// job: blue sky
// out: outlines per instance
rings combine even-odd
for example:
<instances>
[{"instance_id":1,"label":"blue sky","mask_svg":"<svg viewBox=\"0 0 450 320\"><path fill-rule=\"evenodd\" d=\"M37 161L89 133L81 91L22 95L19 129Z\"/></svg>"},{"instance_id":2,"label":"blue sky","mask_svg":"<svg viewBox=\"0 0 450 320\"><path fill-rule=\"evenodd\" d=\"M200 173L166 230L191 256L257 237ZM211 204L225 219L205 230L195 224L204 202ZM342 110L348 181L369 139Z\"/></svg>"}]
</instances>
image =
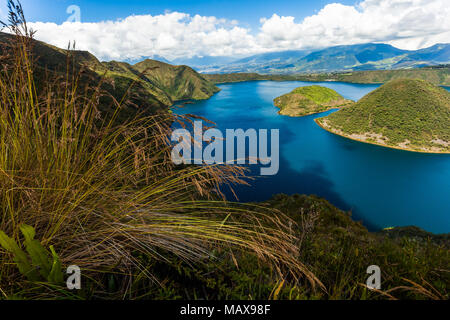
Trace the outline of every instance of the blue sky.
<instances>
[{"instance_id":1,"label":"blue sky","mask_svg":"<svg viewBox=\"0 0 450 320\"><path fill-rule=\"evenodd\" d=\"M338 1L320 0L279 0L275 1L253 0L198 0L194 1L184 0L130 0L126 1L102 0L93 1L81 0L22 0L29 21L37 21L63 23L67 18L66 8L71 5L78 5L81 9L83 22L96 22L104 20L114 20L132 15L150 14L154 15L162 14L167 10L185 12L193 15L212 16L238 21L253 28L257 29L260 18L270 17L275 13L281 16L293 15L300 20L317 12L327 4ZM340 3L352 5L358 2L354 0L341 0Z\"/></svg>"},{"instance_id":2,"label":"blue sky","mask_svg":"<svg viewBox=\"0 0 450 320\"><path fill-rule=\"evenodd\" d=\"M139 0L116 1L96 0L22 0L30 26L37 31L36 38L63 48L71 41L75 40L79 50L88 50L103 60L137 60L143 57L161 56L170 59L210 56L242 57L262 53L289 50L319 49L332 46L368 43L387 43L399 48L414 50L431 46L437 43L450 43L450 11L449 0L318 0L311 1L299 0L230 0L226 1L212 0L153 0L149 1ZM71 5L79 6L82 20L68 23L67 8ZM0 16L5 13L5 0L0 0Z\"/></svg>"}]
</instances>

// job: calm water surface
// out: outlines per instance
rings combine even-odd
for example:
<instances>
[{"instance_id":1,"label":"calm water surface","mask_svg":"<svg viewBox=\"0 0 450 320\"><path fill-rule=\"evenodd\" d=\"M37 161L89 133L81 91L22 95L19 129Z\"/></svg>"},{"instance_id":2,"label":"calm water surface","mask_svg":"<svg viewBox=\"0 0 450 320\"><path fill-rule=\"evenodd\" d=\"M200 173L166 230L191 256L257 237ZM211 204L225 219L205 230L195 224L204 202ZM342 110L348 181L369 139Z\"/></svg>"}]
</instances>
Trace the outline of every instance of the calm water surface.
<instances>
[{"instance_id":1,"label":"calm water surface","mask_svg":"<svg viewBox=\"0 0 450 320\"><path fill-rule=\"evenodd\" d=\"M280 193L293 194L315 194L325 198L343 210L352 210L354 216L372 230L393 226L403 226L414 225L435 233L450 233L450 155L421 154L385 148L353 141L331 134L317 126L313 120L326 115L332 111L312 116L293 118L277 115L278 110L273 104L273 99L300 86L312 85L310 83L297 81L283 82L260 81L220 85L221 91L209 100L195 103L177 110L176 113L189 113L203 116L215 122L220 129L255 128L280 129L280 171L276 176L259 178L252 182L252 187L240 187L236 189L240 202L268 200L274 194ZM327 82L317 84L334 89L348 99L357 100L378 87L378 85L367 85ZM252 170L256 175L259 170Z\"/></svg>"}]
</instances>

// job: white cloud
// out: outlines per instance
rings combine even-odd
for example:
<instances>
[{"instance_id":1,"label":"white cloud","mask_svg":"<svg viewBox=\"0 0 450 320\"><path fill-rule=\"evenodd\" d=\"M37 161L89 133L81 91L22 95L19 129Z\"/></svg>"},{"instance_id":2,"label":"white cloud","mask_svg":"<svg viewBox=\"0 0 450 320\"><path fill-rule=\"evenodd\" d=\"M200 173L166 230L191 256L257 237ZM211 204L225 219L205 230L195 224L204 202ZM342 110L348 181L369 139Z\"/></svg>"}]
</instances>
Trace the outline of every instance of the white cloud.
<instances>
[{"instance_id":1,"label":"white cloud","mask_svg":"<svg viewBox=\"0 0 450 320\"><path fill-rule=\"evenodd\" d=\"M223 55L252 54L257 46L254 38L249 34L249 30L240 27L233 21L228 21L214 17L194 16L177 12L172 12L157 16L145 15L128 17L122 20L93 23L67 22L60 25L52 23L44 23L38 22L30 24L33 29L37 31L36 38L60 47L66 47L69 41L76 41L78 50L89 50L101 59L134 59L144 56L159 55L171 59L179 57L198 55Z\"/></svg>"},{"instance_id":2,"label":"white cloud","mask_svg":"<svg viewBox=\"0 0 450 320\"><path fill-rule=\"evenodd\" d=\"M153 16L149 15L131 16L122 20L93 23L64 23L60 25L40 22L32 23L32 27L38 31L36 38L64 48L70 40L76 40L78 49L89 50L101 59L112 60L136 59L144 56L159 55L170 59L185 57L210 55L215 56L248 55L257 53L289 49L318 48L335 45L374 42L386 42L405 49L416 49L426 47L440 42L446 43L450 42L450 7L447 0L366 0L354 6L349 6L337 3L327 5L314 15L297 22L294 17L273 15L273 17L261 19L261 27L254 35L250 29L241 27L237 21L229 21L224 19L174 12L167 12L162 15Z\"/></svg>"},{"instance_id":3,"label":"white cloud","mask_svg":"<svg viewBox=\"0 0 450 320\"><path fill-rule=\"evenodd\" d=\"M262 19L261 33L257 36L264 45L275 44L278 48L307 47L312 48L343 44L351 44L371 42L386 42L405 49L419 49L440 42L450 42L450 6L448 0L367 0L355 6L348 6L337 3L326 5L318 14L306 18L300 23L295 23L294 17L281 17L274 15L269 19Z\"/></svg>"}]
</instances>

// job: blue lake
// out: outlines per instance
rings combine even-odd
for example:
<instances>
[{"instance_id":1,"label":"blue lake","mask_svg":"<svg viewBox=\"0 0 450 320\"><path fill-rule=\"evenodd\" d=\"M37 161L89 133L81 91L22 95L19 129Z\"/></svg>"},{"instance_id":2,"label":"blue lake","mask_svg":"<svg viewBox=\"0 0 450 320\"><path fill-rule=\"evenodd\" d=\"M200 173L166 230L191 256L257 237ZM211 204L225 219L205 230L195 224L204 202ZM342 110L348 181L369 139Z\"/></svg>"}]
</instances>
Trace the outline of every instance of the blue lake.
<instances>
[{"instance_id":1,"label":"blue lake","mask_svg":"<svg viewBox=\"0 0 450 320\"><path fill-rule=\"evenodd\" d=\"M314 194L324 198L343 210L351 210L355 219L364 223L371 230L394 226L405 226L414 225L435 233L450 233L450 155L423 154L397 150L357 142L334 135L320 128L313 120L329 113L297 118L281 116L277 114L278 109L273 105L273 99L300 86L312 85L311 83L295 81L285 82L259 81L219 85L221 91L209 100L193 103L175 111L180 114L188 113L202 116L215 122L219 129L280 129L280 169L278 175L261 177L251 182L251 187L239 186L234 188L241 202L268 200L272 195L279 193L294 194ZM334 89L348 99L357 100L378 87L378 85L365 85L331 82L317 84ZM260 172L253 169L255 175Z\"/></svg>"}]
</instances>

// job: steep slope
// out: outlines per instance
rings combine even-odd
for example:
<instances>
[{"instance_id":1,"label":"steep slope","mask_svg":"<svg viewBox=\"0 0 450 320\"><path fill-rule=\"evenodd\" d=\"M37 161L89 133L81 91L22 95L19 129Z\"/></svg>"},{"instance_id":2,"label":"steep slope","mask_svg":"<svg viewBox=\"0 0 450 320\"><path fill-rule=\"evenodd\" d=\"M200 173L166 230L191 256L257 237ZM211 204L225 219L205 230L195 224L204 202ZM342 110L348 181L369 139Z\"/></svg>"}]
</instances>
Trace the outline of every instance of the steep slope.
<instances>
[{"instance_id":1,"label":"steep slope","mask_svg":"<svg viewBox=\"0 0 450 320\"><path fill-rule=\"evenodd\" d=\"M306 87L300 87L295 89L290 93L279 97L274 100L274 104L280 109L279 114L295 117L304 116L327 111L333 108L338 108L350 105L354 102L345 99L335 91L326 87L316 86L308 86Z\"/></svg>"},{"instance_id":2,"label":"steep slope","mask_svg":"<svg viewBox=\"0 0 450 320\"><path fill-rule=\"evenodd\" d=\"M348 138L378 145L413 151L441 153L450 153L450 93L444 89L422 80L394 80L384 85L378 89L362 98L358 103L316 121L321 127L334 133Z\"/></svg>"},{"instance_id":3,"label":"steep slope","mask_svg":"<svg viewBox=\"0 0 450 320\"><path fill-rule=\"evenodd\" d=\"M207 99L220 89L187 66L172 66L162 62L151 60L146 60L133 66L124 62L100 62L95 56L88 52L74 50L68 51L34 40L33 45L33 52L36 58L37 69L43 77L48 71L63 75L67 70L67 63L71 64L69 68L75 72L83 72L83 79L94 84L106 79L103 87L117 99L121 100L128 92L131 97L130 104L154 111L161 110L172 105L175 101L185 99ZM0 53L15 39L11 35L0 32ZM131 93L128 91L131 86Z\"/></svg>"},{"instance_id":4,"label":"steep slope","mask_svg":"<svg viewBox=\"0 0 450 320\"><path fill-rule=\"evenodd\" d=\"M161 62L153 60L146 60L134 65L132 69L142 74L144 80L153 84L168 94L168 95L173 101L189 99L201 100L210 98L213 94L219 91L217 87L191 68L187 66L174 66Z\"/></svg>"}]
</instances>

